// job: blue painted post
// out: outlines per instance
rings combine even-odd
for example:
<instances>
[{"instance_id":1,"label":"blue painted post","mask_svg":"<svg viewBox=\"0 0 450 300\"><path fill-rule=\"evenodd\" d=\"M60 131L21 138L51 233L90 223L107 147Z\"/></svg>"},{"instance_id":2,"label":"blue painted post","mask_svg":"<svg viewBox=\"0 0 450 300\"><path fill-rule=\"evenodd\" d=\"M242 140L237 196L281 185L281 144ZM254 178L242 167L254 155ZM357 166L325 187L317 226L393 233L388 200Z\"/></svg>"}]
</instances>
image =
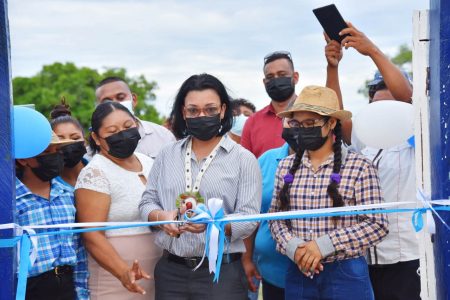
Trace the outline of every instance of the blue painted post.
<instances>
[{"instance_id":1,"label":"blue painted post","mask_svg":"<svg viewBox=\"0 0 450 300\"><path fill-rule=\"evenodd\" d=\"M434 199L448 199L450 194L450 86L450 1L446 0L430 0L430 65L430 128L432 197ZM450 299L450 233L439 220L435 218L436 224L436 232L434 246L436 286L437 299ZM446 213L440 212L447 224L450 224L450 213Z\"/></svg>"},{"instance_id":2,"label":"blue painted post","mask_svg":"<svg viewBox=\"0 0 450 300\"><path fill-rule=\"evenodd\" d=\"M0 224L15 222L15 180L12 135L12 100L10 62L10 52L9 29L7 10L7 0L0 0ZM15 250L12 248L0 248L0 300L10 300L14 298L15 290ZM13 231L0 231L0 237L12 236Z\"/></svg>"}]
</instances>

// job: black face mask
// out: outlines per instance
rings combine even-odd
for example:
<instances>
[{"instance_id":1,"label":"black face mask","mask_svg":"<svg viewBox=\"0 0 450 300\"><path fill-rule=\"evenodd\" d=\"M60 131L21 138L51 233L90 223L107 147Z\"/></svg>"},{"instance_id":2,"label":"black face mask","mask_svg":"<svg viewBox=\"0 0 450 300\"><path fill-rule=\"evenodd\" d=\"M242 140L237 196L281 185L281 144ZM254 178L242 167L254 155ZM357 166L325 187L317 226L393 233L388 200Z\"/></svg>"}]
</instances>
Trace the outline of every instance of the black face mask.
<instances>
[{"instance_id":1,"label":"black face mask","mask_svg":"<svg viewBox=\"0 0 450 300\"><path fill-rule=\"evenodd\" d=\"M37 155L36 159L39 164L39 167L31 168L32 172L42 181L49 181L54 178L60 175L64 167L64 162L63 155L58 152L54 153L38 156Z\"/></svg>"},{"instance_id":2,"label":"black face mask","mask_svg":"<svg viewBox=\"0 0 450 300\"><path fill-rule=\"evenodd\" d=\"M114 157L123 159L131 156L134 152L137 147L138 143L141 138L137 127L133 127L119 132L112 135L106 138L105 139L109 147L109 154Z\"/></svg>"},{"instance_id":3,"label":"black face mask","mask_svg":"<svg viewBox=\"0 0 450 300\"><path fill-rule=\"evenodd\" d=\"M220 114L213 116L207 116L192 118L186 118L186 122L187 130L188 134L200 140L205 141L209 140L218 135L221 127L221 123Z\"/></svg>"},{"instance_id":4,"label":"black face mask","mask_svg":"<svg viewBox=\"0 0 450 300\"><path fill-rule=\"evenodd\" d=\"M79 141L81 142L78 142L61 147L60 150L63 154L64 158L64 163L65 167L70 168L72 168L76 166L81 160L86 152L87 152L83 141Z\"/></svg>"},{"instance_id":5,"label":"black face mask","mask_svg":"<svg viewBox=\"0 0 450 300\"><path fill-rule=\"evenodd\" d=\"M274 78L269 80L265 85L266 91L269 96L273 101L278 102L283 102L287 100L294 94L295 90L295 86L293 82L293 77L280 77Z\"/></svg>"},{"instance_id":6,"label":"black face mask","mask_svg":"<svg viewBox=\"0 0 450 300\"><path fill-rule=\"evenodd\" d=\"M286 141L291 149L296 153L298 152L299 148L298 137L299 139L299 128L283 128L282 134L282 138Z\"/></svg>"},{"instance_id":7,"label":"black face mask","mask_svg":"<svg viewBox=\"0 0 450 300\"><path fill-rule=\"evenodd\" d=\"M327 140L328 139L328 135L324 137L322 137L322 128L327 122L324 125L305 128L302 127L298 128L299 130L298 140L297 141L299 146L303 149L313 151L317 150L323 146Z\"/></svg>"}]
</instances>

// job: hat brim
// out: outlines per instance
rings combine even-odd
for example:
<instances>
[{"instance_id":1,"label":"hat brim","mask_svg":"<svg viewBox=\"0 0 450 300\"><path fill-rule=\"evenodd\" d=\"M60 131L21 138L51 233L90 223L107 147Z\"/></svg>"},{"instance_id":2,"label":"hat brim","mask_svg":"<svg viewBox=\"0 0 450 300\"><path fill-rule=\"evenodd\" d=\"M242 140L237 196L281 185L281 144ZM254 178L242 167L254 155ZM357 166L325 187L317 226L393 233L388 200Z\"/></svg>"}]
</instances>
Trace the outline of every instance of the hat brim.
<instances>
[{"instance_id":1,"label":"hat brim","mask_svg":"<svg viewBox=\"0 0 450 300\"><path fill-rule=\"evenodd\" d=\"M288 111L281 112L277 115L280 117L286 117L291 118L295 112L299 112L303 111L316 113L323 116L327 116L336 118L342 121L351 119L352 115L351 111L341 110L335 110L327 108L321 106L317 106L304 103L300 103L298 104L294 104Z\"/></svg>"},{"instance_id":2,"label":"hat brim","mask_svg":"<svg viewBox=\"0 0 450 300\"><path fill-rule=\"evenodd\" d=\"M62 140L56 141L52 141L51 140L50 145L54 145L61 146L72 144L77 142L81 142L78 140L72 140L68 139L64 139Z\"/></svg>"},{"instance_id":3,"label":"hat brim","mask_svg":"<svg viewBox=\"0 0 450 300\"><path fill-rule=\"evenodd\" d=\"M382 79L375 79L367 83L367 86L374 86L378 84L384 80Z\"/></svg>"}]
</instances>

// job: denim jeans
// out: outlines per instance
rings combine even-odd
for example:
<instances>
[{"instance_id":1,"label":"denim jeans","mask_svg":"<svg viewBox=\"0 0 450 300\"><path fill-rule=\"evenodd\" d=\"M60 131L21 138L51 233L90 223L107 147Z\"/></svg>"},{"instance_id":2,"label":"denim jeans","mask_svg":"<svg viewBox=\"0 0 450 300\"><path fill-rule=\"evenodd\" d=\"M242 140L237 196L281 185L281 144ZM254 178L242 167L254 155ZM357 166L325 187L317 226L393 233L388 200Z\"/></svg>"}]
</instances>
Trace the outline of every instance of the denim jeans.
<instances>
[{"instance_id":1,"label":"denim jeans","mask_svg":"<svg viewBox=\"0 0 450 300\"><path fill-rule=\"evenodd\" d=\"M263 279L262 281L262 285L263 289L262 288L263 298L264 300L279 299L283 299L285 298L284 289L276 286L269 283Z\"/></svg>"},{"instance_id":2,"label":"denim jeans","mask_svg":"<svg viewBox=\"0 0 450 300\"><path fill-rule=\"evenodd\" d=\"M324 270L319 274L315 274L312 279L304 275L294 263L290 264L286 275L285 300L297 300L301 299L310 300L345 300L349 299L368 300L374 300L374 296L369 276L368 267L363 256L358 258L348 259L324 264Z\"/></svg>"}]
</instances>

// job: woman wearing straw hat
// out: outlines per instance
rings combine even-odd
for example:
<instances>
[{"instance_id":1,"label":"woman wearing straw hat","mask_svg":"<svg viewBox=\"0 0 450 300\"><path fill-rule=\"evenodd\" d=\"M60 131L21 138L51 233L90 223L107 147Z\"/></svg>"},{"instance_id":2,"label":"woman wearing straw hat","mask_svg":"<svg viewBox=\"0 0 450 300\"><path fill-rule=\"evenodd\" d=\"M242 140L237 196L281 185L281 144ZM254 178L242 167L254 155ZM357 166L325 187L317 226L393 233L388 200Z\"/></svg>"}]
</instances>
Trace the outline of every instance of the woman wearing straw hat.
<instances>
[{"instance_id":1,"label":"woman wearing straw hat","mask_svg":"<svg viewBox=\"0 0 450 300\"><path fill-rule=\"evenodd\" d=\"M299 210L383 203L376 171L370 162L359 154L344 151L342 144L341 122L352 117L350 112L339 109L339 103L336 93L327 87L309 86L304 88L291 108L278 115L291 118L288 125L293 128L299 128L298 144L300 149L297 153L280 161L276 174L271 211ZM270 226L272 234L277 243L277 250L289 257L293 263L289 266L286 276L285 299L347 299L355 297L359 299L374 299L369 277L367 264L364 258L366 249L380 242L388 234L386 214L370 214L354 216L327 217L271 221Z\"/></svg>"}]
</instances>

